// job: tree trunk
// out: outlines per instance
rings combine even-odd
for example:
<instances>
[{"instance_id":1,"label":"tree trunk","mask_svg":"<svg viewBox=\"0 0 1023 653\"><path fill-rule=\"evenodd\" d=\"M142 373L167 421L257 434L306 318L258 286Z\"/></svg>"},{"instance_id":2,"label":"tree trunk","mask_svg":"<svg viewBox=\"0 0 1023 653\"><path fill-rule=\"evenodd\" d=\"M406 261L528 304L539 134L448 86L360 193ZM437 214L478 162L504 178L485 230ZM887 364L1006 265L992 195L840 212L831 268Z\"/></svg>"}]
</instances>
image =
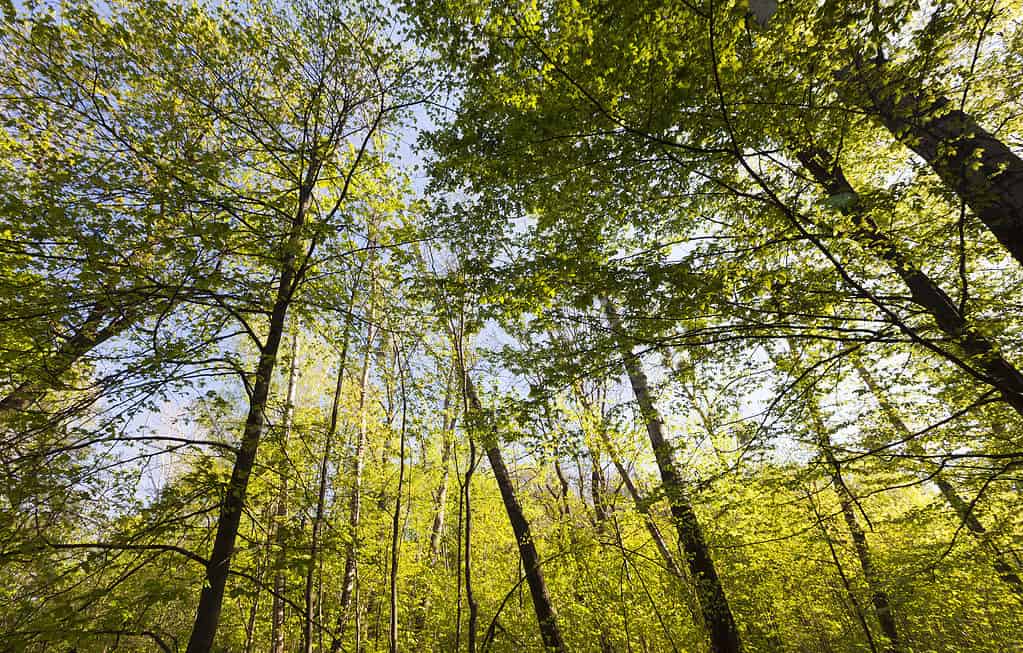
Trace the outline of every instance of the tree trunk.
<instances>
[{"instance_id":1,"label":"tree trunk","mask_svg":"<svg viewBox=\"0 0 1023 653\"><path fill-rule=\"evenodd\" d=\"M302 231L312 200L312 186L318 172L318 164L312 162L299 194L299 208L292 222L281 260L281 276L270 318L266 341L262 344L242 439L221 507L214 543L208 563L191 636L187 648L187 653L207 653L211 651L219 623L230 563L246 499L247 488L265 426L264 414L288 311L295 290L300 280L298 257L302 244Z\"/></svg>"},{"instance_id":2,"label":"tree trunk","mask_svg":"<svg viewBox=\"0 0 1023 653\"><path fill-rule=\"evenodd\" d=\"M275 512L274 527L277 552L274 570L271 634L271 653L285 653L285 606L284 595L286 590L285 565L287 543L285 539L283 525L287 522L289 496L288 492L287 471L282 463L280 471L281 484ZM293 421L296 387L296 379L298 348L297 328L292 337L292 358L289 373L285 408L282 423L282 449L286 452Z\"/></svg>"},{"instance_id":3,"label":"tree trunk","mask_svg":"<svg viewBox=\"0 0 1023 653\"><path fill-rule=\"evenodd\" d=\"M601 466L599 449L588 445L587 451L591 461L590 478L590 492L594 510L594 522L598 532L602 532L608 518L608 507L606 503L606 481Z\"/></svg>"},{"instance_id":4,"label":"tree trunk","mask_svg":"<svg viewBox=\"0 0 1023 653\"><path fill-rule=\"evenodd\" d=\"M864 577L871 592L871 599L875 614L887 641L886 652L891 653L900 653L903 649L891 603L880 577L873 563L872 556L865 533L855 513L856 500L846 484L840 463L834 454L829 434L815 403L815 399L811 397L808 406L819 449L830 468L834 489L838 495L841 511L848 528Z\"/></svg>"},{"instance_id":5,"label":"tree trunk","mask_svg":"<svg viewBox=\"0 0 1023 653\"><path fill-rule=\"evenodd\" d=\"M456 599L455 610L456 616L454 650L458 651L460 647L462 628L462 596L463 592L462 575L462 563L464 528L464 504L466 496L466 489L461 476L458 477L459 486L456 537L457 541L456 556ZM475 459L475 446L473 441L470 437L470 467Z\"/></svg>"},{"instance_id":6,"label":"tree trunk","mask_svg":"<svg viewBox=\"0 0 1023 653\"><path fill-rule=\"evenodd\" d=\"M485 450L499 487L518 545L519 553L530 590L542 640L546 649L563 653L567 650L557 620L557 615L549 596L538 552L531 534L530 527L516 496L513 483L498 445L498 434L492 426L487 426L492 431L486 434L487 440ZM464 390L470 409L478 416L483 417L483 408L470 378L463 368Z\"/></svg>"},{"instance_id":7,"label":"tree trunk","mask_svg":"<svg viewBox=\"0 0 1023 653\"><path fill-rule=\"evenodd\" d=\"M451 415L452 378L453 366L449 371L446 381L445 392L442 408L442 448L440 462L442 477L433 496L434 506L434 518L431 525L430 538L430 560L433 565L439 564L442 559L442 539L445 528L447 498L450 480L450 459L452 454L455 422ZM412 632L417 635L422 632L430 606L428 594L420 584L421 599L412 624ZM425 450L422 458L427 459Z\"/></svg>"},{"instance_id":8,"label":"tree trunk","mask_svg":"<svg viewBox=\"0 0 1023 653\"><path fill-rule=\"evenodd\" d=\"M346 553L344 573L342 577L342 590L336 627L332 640L330 649L331 653L336 653L340 650L352 607L352 601L356 572L358 549L358 532L361 513L361 491L368 426L366 403L372 347L376 331L374 323L375 317L375 292L371 281L370 307L367 322L367 339L361 367L358 405L359 425L354 453L351 458L352 470L352 486L349 507L349 523L350 539L346 547Z\"/></svg>"},{"instance_id":9,"label":"tree trunk","mask_svg":"<svg viewBox=\"0 0 1023 653\"><path fill-rule=\"evenodd\" d=\"M648 503L641 496L628 471L617 455L613 455L613 462L637 509L643 517L645 525L668 569L671 574L681 581L687 577L679 565L658 526L650 512Z\"/></svg>"},{"instance_id":10,"label":"tree trunk","mask_svg":"<svg viewBox=\"0 0 1023 653\"><path fill-rule=\"evenodd\" d=\"M692 505L684 491L670 446L664 434L663 420L650 394L645 373L624 336L622 326L614 307L606 300L602 300L603 306L613 334L616 340L652 446L665 494L669 502L673 519L686 555L691 578L695 584L704 623L710 638L711 649L716 653L739 653L742 649L739 633L729 604Z\"/></svg>"},{"instance_id":11,"label":"tree trunk","mask_svg":"<svg viewBox=\"0 0 1023 653\"><path fill-rule=\"evenodd\" d=\"M958 345L984 373L985 381L1001 392L1002 398L1023 416L1023 374L1002 355L985 335L968 323L952 299L927 275L908 260L893 241L861 210L858 195L849 183L841 169L827 153L820 150L806 150L797 154L797 158L818 183L833 197L840 196L848 199L841 211L852 218L855 229L852 235L863 247L889 265L900 277L908 288L914 301L932 315L938 327Z\"/></svg>"},{"instance_id":12,"label":"tree trunk","mask_svg":"<svg viewBox=\"0 0 1023 653\"><path fill-rule=\"evenodd\" d=\"M319 597L314 598L313 586L315 573L318 568L319 556L320 538L325 511L329 464L333 449L333 442L337 429L343 380L347 362L351 325L358 279L358 274L353 282L352 294L343 328L341 349L335 386L328 425L325 433L324 450L320 461L318 473L317 501L312 526L308 567L305 580L304 601L306 615L303 632L302 652L312 653L313 639L312 634L314 608L319 605Z\"/></svg>"},{"instance_id":13,"label":"tree trunk","mask_svg":"<svg viewBox=\"0 0 1023 653\"><path fill-rule=\"evenodd\" d=\"M264 554L257 561L255 575L259 587L262 587L263 578L267 569L272 566L271 561L273 554L273 529L271 525L267 530L264 546ZM244 649L245 653L252 653L255 643L254 639L255 625L258 614L260 599L262 592L257 591L253 598L246 624L246 637ZM273 503L267 505L266 514L267 524L272 524L276 507Z\"/></svg>"},{"instance_id":14,"label":"tree trunk","mask_svg":"<svg viewBox=\"0 0 1023 653\"><path fill-rule=\"evenodd\" d=\"M389 630L388 640L390 653L398 653L398 599L397 588L402 502L402 495L404 483L407 430L407 397L405 379L405 370L401 360L401 352L395 343L395 357L399 378L399 387L401 407L401 422L399 442L399 471L392 524L391 543L390 577Z\"/></svg>"},{"instance_id":15,"label":"tree trunk","mask_svg":"<svg viewBox=\"0 0 1023 653\"><path fill-rule=\"evenodd\" d=\"M467 627L467 647L468 653L476 653L476 641L478 626L478 603L475 598L472 580L472 540L471 483L477 464L477 451L474 437L470 437L469 462L463 483L465 527L464 538L464 564L466 600L469 610L469 615Z\"/></svg>"},{"instance_id":16,"label":"tree trunk","mask_svg":"<svg viewBox=\"0 0 1023 653\"><path fill-rule=\"evenodd\" d=\"M1017 597L1023 599L1023 582L1014 567L1005 559L1005 555L991 539L976 513L939 470L929 476L936 484L942 497L953 510L968 530L992 555L994 559L993 566L997 574ZM877 401L886 417L895 429L900 438L906 443L907 449L910 453L924 453L922 446L912 437L912 433L908 427L874 381L873 377L860 361L854 358L853 364L861 380Z\"/></svg>"},{"instance_id":17,"label":"tree trunk","mask_svg":"<svg viewBox=\"0 0 1023 653\"><path fill-rule=\"evenodd\" d=\"M435 563L441 559L441 544L445 523L447 498L450 475L450 460L453 444L455 420L449 417L450 403L450 386L445 397L442 421L443 440L440 464L442 468L442 476L434 496L435 513L431 528L430 545L431 559Z\"/></svg>"},{"instance_id":18,"label":"tree trunk","mask_svg":"<svg viewBox=\"0 0 1023 653\"><path fill-rule=\"evenodd\" d=\"M948 97L932 98L915 84L908 88L903 85L885 83L883 64L867 64L857 57L852 74L852 79L862 87L861 104L878 118L897 140L916 152L933 170L941 180L967 204L987 228L1019 263L1023 265L1023 161L1002 141L979 125L973 116L955 107Z\"/></svg>"}]
</instances>

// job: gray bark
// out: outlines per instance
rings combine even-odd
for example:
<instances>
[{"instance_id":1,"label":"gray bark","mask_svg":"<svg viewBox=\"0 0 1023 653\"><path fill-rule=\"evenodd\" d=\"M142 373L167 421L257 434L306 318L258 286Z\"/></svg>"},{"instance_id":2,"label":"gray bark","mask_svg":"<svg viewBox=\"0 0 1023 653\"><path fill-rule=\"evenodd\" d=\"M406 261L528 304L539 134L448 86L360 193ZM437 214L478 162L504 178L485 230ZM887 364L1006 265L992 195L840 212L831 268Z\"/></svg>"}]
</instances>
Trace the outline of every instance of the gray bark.
<instances>
[{"instance_id":1,"label":"gray bark","mask_svg":"<svg viewBox=\"0 0 1023 653\"><path fill-rule=\"evenodd\" d=\"M499 487L502 497L518 546L520 556L530 591L542 641L546 649L563 653L568 650L562 636L555 611L545 581L540 559L530 527L517 498L512 480L505 464L498 444L499 436L495 429L486 434L487 439L485 450ZM470 378L463 369L464 389L470 409L478 416L484 416L483 408Z\"/></svg>"},{"instance_id":2,"label":"gray bark","mask_svg":"<svg viewBox=\"0 0 1023 653\"><path fill-rule=\"evenodd\" d=\"M638 405L645 424L677 531L684 550L700 604L702 618L709 635L711 650L715 653L739 653L742 649L739 633L728 601L693 507L684 490L682 480L676 466L671 448L664 433L664 423L650 393L646 376L625 335L615 308L605 299L603 305L612 333L616 340Z\"/></svg>"},{"instance_id":3,"label":"gray bark","mask_svg":"<svg viewBox=\"0 0 1023 653\"><path fill-rule=\"evenodd\" d=\"M868 251L890 266L906 285L914 301L930 313L941 330L962 348L970 358L970 362L984 372L985 380L1000 392L1006 402L1023 416L1023 374L999 352L995 344L969 322L949 296L935 281L910 261L891 238L885 234L863 210L859 197L833 158L821 150L805 150L796 155L804 167L831 196L845 198L842 211L853 220L854 230L851 236Z\"/></svg>"}]
</instances>

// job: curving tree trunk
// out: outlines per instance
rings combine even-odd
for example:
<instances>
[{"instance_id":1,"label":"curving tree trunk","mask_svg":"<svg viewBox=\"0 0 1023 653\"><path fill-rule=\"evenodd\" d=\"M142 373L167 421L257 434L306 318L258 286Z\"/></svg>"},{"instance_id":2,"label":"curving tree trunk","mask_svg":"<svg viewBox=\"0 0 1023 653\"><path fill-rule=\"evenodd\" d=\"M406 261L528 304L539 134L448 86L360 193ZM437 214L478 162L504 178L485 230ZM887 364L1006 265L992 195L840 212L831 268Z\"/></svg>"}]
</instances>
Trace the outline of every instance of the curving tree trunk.
<instances>
[{"instance_id":1,"label":"curving tree trunk","mask_svg":"<svg viewBox=\"0 0 1023 653\"><path fill-rule=\"evenodd\" d=\"M441 470L441 479L433 494L434 516L431 524L429 548L431 565L438 565L443 559L443 549L442 542L446 520L447 500L450 481L450 464L454 443L454 430L456 421L451 415L451 403L453 387L452 379L454 368L450 367L447 375L441 415L441 424L442 446L440 462ZM420 584L421 599L413 617L412 630L415 635L422 633L430 607L429 595ZM425 576L421 580L425 584ZM424 451L424 461L426 456Z\"/></svg>"},{"instance_id":2,"label":"curving tree trunk","mask_svg":"<svg viewBox=\"0 0 1023 653\"><path fill-rule=\"evenodd\" d=\"M835 542L831 536L825 521L825 517L821 514L813 497L817 490L806 489L806 498L813 512L816 523L829 550L830 555L844 589L872 653L878 653L876 644L864 610L848 576L845 571L835 546Z\"/></svg>"},{"instance_id":3,"label":"curving tree trunk","mask_svg":"<svg viewBox=\"0 0 1023 653\"><path fill-rule=\"evenodd\" d=\"M602 424L598 423L597 430L602 445L607 452L638 512L642 515L645 527L653 540L669 572L677 579L684 580L686 576L679 565L660 529L650 512L650 503L642 497L629 472L615 448ZM581 392L577 391L576 395L585 411L593 414L594 410Z\"/></svg>"},{"instance_id":4,"label":"curving tree trunk","mask_svg":"<svg viewBox=\"0 0 1023 653\"><path fill-rule=\"evenodd\" d=\"M434 563L440 561L442 550L441 544L445 526L447 497L450 480L450 463L454 442L454 435L455 419L449 415L451 386L449 382L444 399L442 421L442 434L443 439L440 463L442 476L434 495L434 518L431 525L430 545L431 559Z\"/></svg>"}]
</instances>

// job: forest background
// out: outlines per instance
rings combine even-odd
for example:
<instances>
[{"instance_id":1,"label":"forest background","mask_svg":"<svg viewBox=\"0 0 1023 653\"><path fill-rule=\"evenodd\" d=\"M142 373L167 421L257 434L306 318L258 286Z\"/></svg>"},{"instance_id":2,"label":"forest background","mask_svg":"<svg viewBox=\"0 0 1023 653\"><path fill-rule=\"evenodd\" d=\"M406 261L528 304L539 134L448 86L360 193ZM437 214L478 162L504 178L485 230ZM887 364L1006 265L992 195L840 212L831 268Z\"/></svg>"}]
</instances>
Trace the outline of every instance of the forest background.
<instances>
[{"instance_id":1,"label":"forest background","mask_svg":"<svg viewBox=\"0 0 1023 653\"><path fill-rule=\"evenodd\" d=\"M3 2L0 59L0 651L78 652L599 651L979 652L1023 650L1021 283L1023 279L1023 10L1015 0L632 0L482 0L177 2L170 0Z\"/></svg>"}]
</instances>

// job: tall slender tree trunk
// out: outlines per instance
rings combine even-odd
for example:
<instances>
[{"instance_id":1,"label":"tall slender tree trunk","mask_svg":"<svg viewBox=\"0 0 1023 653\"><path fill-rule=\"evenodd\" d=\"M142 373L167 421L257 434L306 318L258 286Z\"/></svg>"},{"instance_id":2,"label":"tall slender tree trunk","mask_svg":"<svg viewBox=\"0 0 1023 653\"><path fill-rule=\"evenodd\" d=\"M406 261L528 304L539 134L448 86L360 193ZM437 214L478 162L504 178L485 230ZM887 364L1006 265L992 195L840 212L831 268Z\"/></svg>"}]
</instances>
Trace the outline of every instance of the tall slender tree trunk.
<instances>
[{"instance_id":1,"label":"tall slender tree trunk","mask_svg":"<svg viewBox=\"0 0 1023 653\"><path fill-rule=\"evenodd\" d=\"M463 485L464 499L464 574L466 601L469 611L467 627L467 647L468 653L476 653L476 642L478 627L478 617L479 607L475 596L472 578L472 513L471 490L472 479L477 465L477 451L475 439L470 436L469 464L466 471Z\"/></svg>"},{"instance_id":2,"label":"tall slender tree trunk","mask_svg":"<svg viewBox=\"0 0 1023 653\"><path fill-rule=\"evenodd\" d=\"M898 247L863 210L858 195L832 157L821 149L800 151L796 156L814 179L833 197L844 197L842 212L852 218L854 228L852 235L865 249L889 265L907 286L914 301L932 315L938 327L958 345L983 372L986 382L999 391L1006 402L1023 416L1023 374L1003 356L989 339L966 319L957 306L938 284L909 260Z\"/></svg>"},{"instance_id":3,"label":"tall slender tree trunk","mask_svg":"<svg viewBox=\"0 0 1023 653\"><path fill-rule=\"evenodd\" d=\"M560 502L559 509L561 516L559 523L567 533L574 568L573 572L579 580L574 586L573 597L577 604L589 607L594 607L589 597L583 591L583 585L590 583L593 573L585 556L580 555L581 543L577 534L576 524L573 523L570 499L570 485L561 466L559 458L555 457L554 464L560 487ZM593 615L594 625L598 633L598 643L601 653L614 653L614 649L607 624L598 617L596 611ZM594 519L594 523L603 527L603 520ZM580 487L580 499L585 501L585 495ZM494 633L490 632L487 640L492 640ZM578 478L582 479L581 468ZM491 625L496 625L496 619ZM599 493L598 489L593 493Z\"/></svg>"},{"instance_id":4,"label":"tall slender tree trunk","mask_svg":"<svg viewBox=\"0 0 1023 653\"><path fill-rule=\"evenodd\" d=\"M664 423L650 393L646 376L625 337L619 317L609 301L603 300L603 305L613 336L617 341L634 394L646 427L676 528L686 556L691 578L694 582L704 623L709 635L711 648L714 653L739 653L742 649L739 633L728 601L693 507L685 492L670 446L664 434Z\"/></svg>"},{"instance_id":5,"label":"tall slender tree trunk","mask_svg":"<svg viewBox=\"0 0 1023 653\"><path fill-rule=\"evenodd\" d=\"M402 497L405 475L405 464L407 433L407 394L405 374L406 371L401 359L401 352L397 344L394 344L395 358L399 379L399 388L401 408L401 423L399 439L399 473L396 492L391 538L389 624L388 640L390 653L398 653L398 573L402 502Z\"/></svg>"},{"instance_id":6,"label":"tall slender tree trunk","mask_svg":"<svg viewBox=\"0 0 1023 653\"><path fill-rule=\"evenodd\" d=\"M455 609L456 617L454 650L459 650L461 642L462 622L462 595L463 591L462 578L462 561L464 526L464 504L466 492L462 482L463 477L459 476L459 484L457 519L457 531L456 568L456 602ZM475 448L470 437L471 450L470 465L475 458Z\"/></svg>"},{"instance_id":7,"label":"tall slender tree trunk","mask_svg":"<svg viewBox=\"0 0 1023 653\"><path fill-rule=\"evenodd\" d=\"M342 333L342 343L330 415L324 438L324 449L319 463L316 507L313 519L309 555L309 565L306 573L304 595L304 604L306 612L303 632L302 649L303 653L312 653L313 641L313 616L319 604L319 597L314 597L315 574L319 568L320 540L326 504L326 494L329 470L329 464L333 451L333 444L337 429L343 381L347 363L352 317L354 311L358 282L358 275L356 275Z\"/></svg>"},{"instance_id":8,"label":"tall slender tree trunk","mask_svg":"<svg viewBox=\"0 0 1023 653\"><path fill-rule=\"evenodd\" d=\"M441 422L442 447L440 461L441 479L433 495L434 517L431 524L429 548L430 561L433 566L439 564L443 558L442 541L445 525L448 492L450 481L450 462L453 446L455 420L451 415L452 381L454 367L450 367L446 378L445 391L442 407ZM429 594L420 583L421 598L412 623L412 633L417 635L423 631L430 606ZM424 450L424 461L427 456Z\"/></svg>"},{"instance_id":9,"label":"tall slender tree trunk","mask_svg":"<svg viewBox=\"0 0 1023 653\"><path fill-rule=\"evenodd\" d=\"M281 257L280 280L271 312L266 340L260 347L260 354L251 394L244 432L222 503L213 546L208 563L194 623L186 653L207 653L211 651L219 623L230 564L246 499L248 483L265 426L264 414L288 311L300 278L299 252L302 248L302 232L312 200L313 187L319 171L319 163L312 161L299 192L298 210L290 226L289 236Z\"/></svg>"},{"instance_id":10,"label":"tall slender tree trunk","mask_svg":"<svg viewBox=\"0 0 1023 653\"><path fill-rule=\"evenodd\" d=\"M359 425L354 452L351 457L352 477L352 485L349 506L349 525L350 538L346 547L344 572L342 578L342 592L336 626L330 649L332 653L337 653L341 648L344 635L352 609L353 592L357 570L359 531L362 497L362 478L364 466L364 456L368 433L368 420L366 403L371 359L374 340L376 336L375 317L375 282L371 281L366 339L366 345L361 366L358 405Z\"/></svg>"},{"instance_id":11,"label":"tall slender tree trunk","mask_svg":"<svg viewBox=\"0 0 1023 653\"><path fill-rule=\"evenodd\" d=\"M434 496L434 517L431 527L430 545L431 559L434 563L440 560L442 552L442 540L445 524L448 491L450 480L450 462L454 441L454 435L455 419L450 416L451 385L449 380L443 405L442 428L442 435L443 439L440 463L441 467L441 478Z\"/></svg>"},{"instance_id":12,"label":"tall slender tree trunk","mask_svg":"<svg viewBox=\"0 0 1023 653\"><path fill-rule=\"evenodd\" d=\"M885 651L889 653L900 653L905 650L901 642L893 609L880 574L875 567L866 535L856 515L856 500L845 481L840 461L835 457L829 433L816 405L816 400L811 397L807 405L816 435L818 447L829 467L834 489L838 495L841 512L850 534L864 578L871 592L871 600L877 620L886 639Z\"/></svg>"},{"instance_id":13,"label":"tall slender tree trunk","mask_svg":"<svg viewBox=\"0 0 1023 653\"><path fill-rule=\"evenodd\" d=\"M919 83L901 84L886 83L884 64L867 63L856 56L850 80L859 87L858 101L885 126L895 138L919 155L934 171L941 180L963 200L1019 264L1023 265L1023 160L1002 141L979 125L974 117L956 107L951 99L941 96L936 98L919 87Z\"/></svg>"},{"instance_id":14,"label":"tall slender tree trunk","mask_svg":"<svg viewBox=\"0 0 1023 653\"><path fill-rule=\"evenodd\" d=\"M806 496L824 540L828 547L831 557L844 589L856 615L859 624L864 633L872 653L877 653L876 644L865 613L850 580L845 571L835 546L835 543L829 532L823 516L818 509L811 490L807 490Z\"/></svg>"},{"instance_id":15,"label":"tall slender tree trunk","mask_svg":"<svg viewBox=\"0 0 1023 653\"><path fill-rule=\"evenodd\" d=\"M960 496L957 490L939 470L929 476L937 486L942 497L957 515L960 521L993 557L993 566L998 576L1018 598L1023 599L1023 582L1013 565L1007 561L1005 555L989 536L979 517L967 501ZM861 361L854 359L853 364L861 380L875 398L887 419L892 425L901 439L906 443L908 452L920 454L925 452L894 407L878 386L870 372L864 367Z\"/></svg>"},{"instance_id":16,"label":"tall slender tree trunk","mask_svg":"<svg viewBox=\"0 0 1023 653\"><path fill-rule=\"evenodd\" d=\"M601 456L599 448L588 445L587 452L591 460L590 479L590 492L594 510L594 519L597 530L602 532L608 519L609 511L607 503L607 482L602 469Z\"/></svg>"},{"instance_id":17,"label":"tall slender tree trunk","mask_svg":"<svg viewBox=\"0 0 1023 653\"><path fill-rule=\"evenodd\" d=\"M637 510L643 518L644 524L664 562L667 569L677 579L684 580L686 577L665 539L659 527L650 512L649 503L643 499L629 472L615 448L602 424L598 424L597 430L601 443L607 452ZM592 413L594 409L580 392L576 393L585 411Z\"/></svg>"},{"instance_id":18,"label":"tall slender tree trunk","mask_svg":"<svg viewBox=\"0 0 1023 653\"><path fill-rule=\"evenodd\" d=\"M498 443L498 433L492 429L487 435L485 451L498 484L509 519L518 544L519 553L530 590L542 640L545 648L560 653L567 651L558 623L557 616L546 585L539 555L529 525L516 496L513 482L505 464ZM477 416L483 417L483 408L471 380L463 366L462 371L463 387L469 407ZM494 429L489 424L487 428Z\"/></svg>"},{"instance_id":19,"label":"tall slender tree trunk","mask_svg":"<svg viewBox=\"0 0 1023 653\"><path fill-rule=\"evenodd\" d=\"M287 479L288 471L282 462L280 471L280 490L277 498L274 522L276 557L274 571L271 631L271 653L285 653L285 623L286 607L284 596L287 589L285 570L287 544L284 527L287 521L289 496ZM292 355L288 380L285 408L282 423L282 450L287 451L293 421L296 389L298 349L297 327L292 336Z\"/></svg>"}]
</instances>

